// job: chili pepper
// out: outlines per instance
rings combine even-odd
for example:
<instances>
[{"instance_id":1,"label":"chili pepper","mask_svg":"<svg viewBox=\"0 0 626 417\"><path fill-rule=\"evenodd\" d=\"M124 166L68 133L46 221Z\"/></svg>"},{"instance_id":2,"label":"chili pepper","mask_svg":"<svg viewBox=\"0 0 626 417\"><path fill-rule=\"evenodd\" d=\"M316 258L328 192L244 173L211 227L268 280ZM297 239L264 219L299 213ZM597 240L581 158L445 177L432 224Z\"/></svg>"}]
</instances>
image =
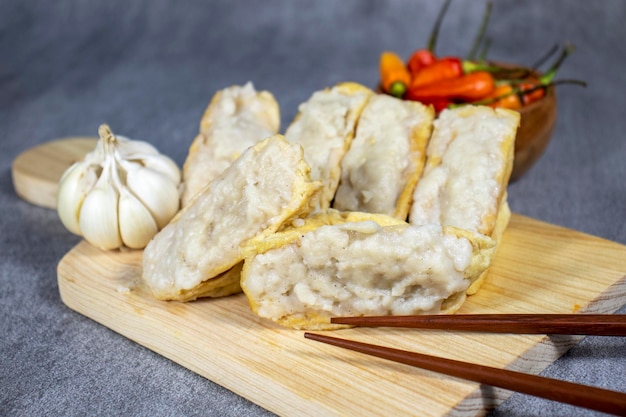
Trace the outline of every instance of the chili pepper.
<instances>
[{"instance_id":1,"label":"chili pepper","mask_svg":"<svg viewBox=\"0 0 626 417\"><path fill-rule=\"evenodd\" d=\"M433 64L413 74L411 85L411 89L419 88L431 84L447 79L456 78L469 73L481 70L486 71L490 71L496 67L481 63L477 63L460 59L455 57L447 57L439 60Z\"/></svg>"},{"instance_id":2,"label":"chili pepper","mask_svg":"<svg viewBox=\"0 0 626 417\"><path fill-rule=\"evenodd\" d=\"M499 107L517 110L526 105L543 97L547 88L562 84L574 84L586 87L586 82L579 80L567 79L563 80L554 81L546 85L542 84L536 85L524 84L514 85L505 83L497 86L493 93L484 99L464 104L477 105L487 105L493 107ZM541 95L536 95L538 91Z\"/></svg>"},{"instance_id":3,"label":"chili pepper","mask_svg":"<svg viewBox=\"0 0 626 417\"><path fill-rule=\"evenodd\" d=\"M452 78L439 81L439 82L415 88L412 86L407 92L407 98L423 102L429 103L438 98L446 98L452 100L471 101L483 99L491 94L495 88L495 82L493 77L488 71L478 71L456 78Z\"/></svg>"},{"instance_id":4,"label":"chili pepper","mask_svg":"<svg viewBox=\"0 0 626 417\"><path fill-rule=\"evenodd\" d=\"M427 48L415 51L409 59L407 65L412 75L421 69L431 65L436 62L435 49L439 31L445 14L450 4L451 0L446 0L441 8L431 31Z\"/></svg>"},{"instance_id":5,"label":"chili pepper","mask_svg":"<svg viewBox=\"0 0 626 417\"><path fill-rule=\"evenodd\" d=\"M561 54L545 74L537 78L530 78L521 83L519 86L521 92L527 91L529 92L522 95L522 100L524 105L540 99L545 95L546 88L534 88L540 86L547 86L551 84L559 68L569 54L571 54L576 48L572 45L566 45Z\"/></svg>"},{"instance_id":6,"label":"chili pepper","mask_svg":"<svg viewBox=\"0 0 626 417\"><path fill-rule=\"evenodd\" d=\"M412 56L410 57L407 65L409 70L411 74L416 74L422 69L428 67L436 62L436 57L432 52L427 49L421 49L414 52Z\"/></svg>"},{"instance_id":7,"label":"chili pepper","mask_svg":"<svg viewBox=\"0 0 626 417\"><path fill-rule=\"evenodd\" d=\"M524 106L539 100L545 96L548 88L561 84L575 84L583 87L587 87L587 83L581 80L571 79L566 79L562 80L554 81L548 83L542 82L538 83L526 83L520 84L517 93L521 101Z\"/></svg>"},{"instance_id":8,"label":"chili pepper","mask_svg":"<svg viewBox=\"0 0 626 417\"><path fill-rule=\"evenodd\" d=\"M405 93L410 83L411 77L402 59L396 54L392 52L386 51L381 54L380 61L380 73L382 88L383 90L393 96L401 98Z\"/></svg>"},{"instance_id":9,"label":"chili pepper","mask_svg":"<svg viewBox=\"0 0 626 417\"><path fill-rule=\"evenodd\" d=\"M562 52L555 62L545 74L539 77L528 77L522 80L512 80L508 82L512 84L517 88L512 88L515 92L515 94L520 102L521 106L527 105L535 101L539 100L545 96L547 87L554 84L553 80L559 68L567 56L572 53L575 49L573 45L566 45ZM567 80L567 83L572 83L585 84L576 80Z\"/></svg>"},{"instance_id":10,"label":"chili pepper","mask_svg":"<svg viewBox=\"0 0 626 417\"><path fill-rule=\"evenodd\" d=\"M468 104L481 105L487 105L493 108L505 108L515 110L519 110L532 99L529 98L533 96L532 101L537 97L541 98L543 95L543 87L539 87L528 84L520 84L516 86L507 83L498 85L495 89L489 96L482 100Z\"/></svg>"},{"instance_id":11,"label":"chili pepper","mask_svg":"<svg viewBox=\"0 0 626 417\"><path fill-rule=\"evenodd\" d=\"M545 95L547 86L549 83L546 84L535 78L536 79L530 79L529 82L521 83L519 86L519 91L518 96L520 96L523 105L529 104L540 99ZM535 87L542 86L546 88L535 88Z\"/></svg>"},{"instance_id":12,"label":"chili pepper","mask_svg":"<svg viewBox=\"0 0 626 417\"><path fill-rule=\"evenodd\" d=\"M411 89L413 89L440 81L446 79L459 77L463 74L463 70L461 62L458 58L444 58L421 70L413 74L413 77L411 81Z\"/></svg>"},{"instance_id":13,"label":"chili pepper","mask_svg":"<svg viewBox=\"0 0 626 417\"><path fill-rule=\"evenodd\" d=\"M523 104L519 97L518 92L511 84L502 84L497 86L491 95L485 100L485 104L491 107L496 108L496 107L516 110L521 108ZM493 99L493 101L489 102L489 99Z\"/></svg>"},{"instance_id":14,"label":"chili pepper","mask_svg":"<svg viewBox=\"0 0 626 417\"><path fill-rule=\"evenodd\" d=\"M436 113L439 113L450 106L450 105L454 103L450 100L445 98L441 98L432 100L428 103L423 103L425 104L429 104L433 105L433 107Z\"/></svg>"},{"instance_id":15,"label":"chili pepper","mask_svg":"<svg viewBox=\"0 0 626 417\"><path fill-rule=\"evenodd\" d=\"M415 101L419 101L423 104L432 106L436 114L438 114L447 108L457 106L457 105L452 99L439 97L428 97L418 100L414 98L408 97L406 99Z\"/></svg>"}]
</instances>

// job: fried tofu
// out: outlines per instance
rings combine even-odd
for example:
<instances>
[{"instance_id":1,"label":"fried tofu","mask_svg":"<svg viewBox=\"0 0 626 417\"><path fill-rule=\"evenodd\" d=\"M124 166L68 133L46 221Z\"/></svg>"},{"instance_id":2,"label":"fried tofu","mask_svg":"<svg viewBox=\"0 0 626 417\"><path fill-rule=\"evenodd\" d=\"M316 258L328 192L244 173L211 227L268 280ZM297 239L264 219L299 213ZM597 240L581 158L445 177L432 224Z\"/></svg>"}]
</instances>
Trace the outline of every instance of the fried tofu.
<instances>
[{"instance_id":1,"label":"fried tofu","mask_svg":"<svg viewBox=\"0 0 626 417\"><path fill-rule=\"evenodd\" d=\"M280 126L280 115L279 106L273 95L267 91L257 92L251 82L243 86L232 86L219 91L214 96L201 118L200 131L190 146L188 154L183 166L183 177L184 187L181 199L183 207L210 182L220 174L229 166L248 148L266 138L278 133Z\"/></svg>"},{"instance_id":2,"label":"fried tofu","mask_svg":"<svg viewBox=\"0 0 626 417\"><path fill-rule=\"evenodd\" d=\"M334 209L348 211L359 211L390 215L406 221L411 203L414 189L422 172L426 159L426 148L431 133L434 116L433 108L414 101L407 101L384 95L374 95L368 102L360 116L355 137L347 153L343 159L341 169L341 178L333 204Z\"/></svg>"},{"instance_id":3,"label":"fried tofu","mask_svg":"<svg viewBox=\"0 0 626 417\"><path fill-rule=\"evenodd\" d=\"M414 191L409 220L410 224L419 225L435 223L445 226L451 226L480 233L493 238L499 243L510 218L510 212L507 201L507 187L513 166L515 137L520 121L519 113L511 110L503 109L494 109L484 106L464 106L453 110L444 110L434 123L434 129L427 150L427 159L423 174ZM472 293L477 291L484 276L468 291Z\"/></svg>"},{"instance_id":4,"label":"fried tofu","mask_svg":"<svg viewBox=\"0 0 626 417\"><path fill-rule=\"evenodd\" d=\"M241 284L253 311L261 317L294 329L327 330L342 327L330 323L330 316L443 314L455 312L465 300L467 287L490 265L494 244L493 240L481 234L439 225L412 226L391 216L362 213L341 213L332 211L327 214L312 216L298 227L284 230L264 240L254 239L244 246L245 259Z\"/></svg>"},{"instance_id":5,"label":"fried tofu","mask_svg":"<svg viewBox=\"0 0 626 417\"><path fill-rule=\"evenodd\" d=\"M291 143L301 145L304 150L305 159L311 167L311 178L322 182L323 188L318 198L317 205L318 210L322 211L330 207L338 185L341 173L341 163L354 137L357 121L366 103L372 95L373 91L357 83L344 83L316 92L305 102L299 106L299 113L287 129L285 133L286 140Z\"/></svg>"},{"instance_id":6,"label":"fried tofu","mask_svg":"<svg viewBox=\"0 0 626 417\"><path fill-rule=\"evenodd\" d=\"M231 271L233 267L238 268L243 258L239 247L252 238L261 238L273 234L284 224L296 218L307 216L312 208L310 204L312 198L319 190L322 184L310 180L310 168L304 160L302 147L286 143L282 135L275 135L250 148L205 188L163 229L157 234L143 252L143 279L157 299L186 301L201 297L223 296L239 291L239 273Z\"/></svg>"}]
</instances>

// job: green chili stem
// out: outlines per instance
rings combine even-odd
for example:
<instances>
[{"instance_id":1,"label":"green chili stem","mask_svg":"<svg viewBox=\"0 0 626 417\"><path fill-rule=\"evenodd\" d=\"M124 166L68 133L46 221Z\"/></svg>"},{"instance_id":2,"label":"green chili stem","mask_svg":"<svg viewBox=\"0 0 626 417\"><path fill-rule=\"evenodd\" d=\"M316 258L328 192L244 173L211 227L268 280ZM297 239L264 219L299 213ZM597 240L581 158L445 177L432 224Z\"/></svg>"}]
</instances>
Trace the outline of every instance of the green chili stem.
<instances>
[{"instance_id":1,"label":"green chili stem","mask_svg":"<svg viewBox=\"0 0 626 417\"><path fill-rule=\"evenodd\" d=\"M450 4L451 0L445 0L445 1L441 8L430 35L428 45L428 49L431 53L435 54L435 49L437 41L439 31L445 14Z\"/></svg>"},{"instance_id":2,"label":"green chili stem","mask_svg":"<svg viewBox=\"0 0 626 417\"><path fill-rule=\"evenodd\" d=\"M535 70L536 70L542 65L553 55L557 52L559 48L558 44L554 44L550 49L533 64L533 65L529 67Z\"/></svg>"},{"instance_id":3,"label":"green chili stem","mask_svg":"<svg viewBox=\"0 0 626 417\"><path fill-rule=\"evenodd\" d=\"M483 40L485 32L489 22L490 18L491 12L493 5L491 0L488 0L486 4L485 10L483 15L481 25L473 43L472 47L467 57L468 60L474 60L479 47Z\"/></svg>"},{"instance_id":4,"label":"green chili stem","mask_svg":"<svg viewBox=\"0 0 626 417\"><path fill-rule=\"evenodd\" d=\"M400 82L393 82L390 86L389 90L389 94L393 96L398 98L402 98L406 91L406 86L404 83Z\"/></svg>"},{"instance_id":5,"label":"green chili stem","mask_svg":"<svg viewBox=\"0 0 626 417\"><path fill-rule=\"evenodd\" d=\"M478 58L479 61L485 61L489 49L491 45L492 39L491 37L487 37L484 43Z\"/></svg>"},{"instance_id":6,"label":"green chili stem","mask_svg":"<svg viewBox=\"0 0 626 417\"><path fill-rule=\"evenodd\" d=\"M560 66L567 57L569 55L575 50L575 46L570 44L564 46L564 48L559 57L556 61L544 75L539 78L541 84L547 84L551 83L557 72Z\"/></svg>"},{"instance_id":7,"label":"green chili stem","mask_svg":"<svg viewBox=\"0 0 626 417\"><path fill-rule=\"evenodd\" d=\"M466 60L462 60L461 63L464 75L469 73L479 71L496 72L501 70L501 68L497 66L491 65L487 63L481 62L475 62Z\"/></svg>"}]
</instances>

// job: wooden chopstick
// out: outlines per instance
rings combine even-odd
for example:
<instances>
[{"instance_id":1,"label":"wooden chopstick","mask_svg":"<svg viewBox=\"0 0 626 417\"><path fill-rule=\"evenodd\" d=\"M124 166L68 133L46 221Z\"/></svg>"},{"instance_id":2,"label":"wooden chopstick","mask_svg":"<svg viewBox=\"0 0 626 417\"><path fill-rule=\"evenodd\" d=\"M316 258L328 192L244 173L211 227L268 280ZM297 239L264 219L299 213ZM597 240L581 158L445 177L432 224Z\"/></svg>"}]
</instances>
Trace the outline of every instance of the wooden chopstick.
<instances>
[{"instance_id":1,"label":"wooden chopstick","mask_svg":"<svg viewBox=\"0 0 626 417\"><path fill-rule=\"evenodd\" d=\"M592 335L605 336L626 336L626 315L590 314L474 314L460 315L453 315L382 316L347 317L337 317L331 318L331 323L367 327L393 327L471 331L495 333Z\"/></svg>"},{"instance_id":2,"label":"wooden chopstick","mask_svg":"<svg viewBox=\"0 0 626 417\"><path fill-rule=\"evenodd\" d=\"M620 415L626 415L626 394L594 387L502 369L490 367L390 348L306 332L305 338L363 353L432 371L543 398L602 412Z\"/></svg>"}]
</instances>

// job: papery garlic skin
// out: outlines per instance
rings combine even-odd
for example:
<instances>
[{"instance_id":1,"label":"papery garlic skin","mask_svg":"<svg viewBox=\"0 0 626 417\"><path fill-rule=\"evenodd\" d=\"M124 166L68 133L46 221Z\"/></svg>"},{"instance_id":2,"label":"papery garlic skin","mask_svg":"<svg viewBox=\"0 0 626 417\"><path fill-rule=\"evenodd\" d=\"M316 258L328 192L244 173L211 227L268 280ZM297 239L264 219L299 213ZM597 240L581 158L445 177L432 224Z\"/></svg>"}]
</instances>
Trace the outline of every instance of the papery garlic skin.
<instances>
[{"instance_id":1,"label":"papery garlic skin","mask_svg":"<svg viewBox=\"0 0 626 417\"><path fill-rule=\"evenodd\" d=\"M100 138L94 150L85 156L84 160L74 164L64 173L59 182L57 197L57 211L62 223L70 232L82 236L91 244L105 250L116 249L122 247L137 249L143 249L156 233L168 223L180 209L180 193L181 173L176 163L148 143L113 135L107 124L99 127Z\"/></svg>"}]
</instances>

